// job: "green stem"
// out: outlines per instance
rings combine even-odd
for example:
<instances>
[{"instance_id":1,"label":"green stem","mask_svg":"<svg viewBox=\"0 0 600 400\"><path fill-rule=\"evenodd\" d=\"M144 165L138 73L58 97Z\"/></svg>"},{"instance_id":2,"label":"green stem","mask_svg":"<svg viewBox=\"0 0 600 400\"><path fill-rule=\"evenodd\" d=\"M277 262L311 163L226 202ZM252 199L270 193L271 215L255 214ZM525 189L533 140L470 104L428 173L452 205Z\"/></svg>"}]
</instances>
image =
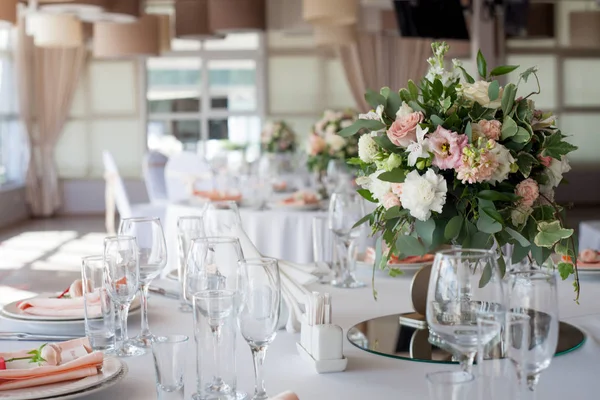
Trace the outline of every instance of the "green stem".
<instances>
[{"instance_id":1,"label":"green stem","mask_svg":"<svg viewBox=\"0 0 600 400\"><path fill-rule=\"evenodd\" d=\"M34 358L32 357L18 357L20 358L16 358L6 359L5 362L11 362L21 360L31 360Z\"/></svg>"}]
</instances>

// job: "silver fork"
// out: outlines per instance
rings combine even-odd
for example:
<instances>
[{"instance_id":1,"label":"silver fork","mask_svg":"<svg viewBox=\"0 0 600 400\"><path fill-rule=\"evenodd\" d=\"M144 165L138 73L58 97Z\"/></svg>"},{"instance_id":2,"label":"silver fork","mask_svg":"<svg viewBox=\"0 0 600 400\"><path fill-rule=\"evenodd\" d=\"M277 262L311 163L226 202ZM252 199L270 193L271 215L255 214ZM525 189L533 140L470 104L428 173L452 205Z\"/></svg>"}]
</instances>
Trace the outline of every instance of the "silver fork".
<instances>
[{"instance_id":1,"label":"silver fork","mask_svg":"<svg viewBox=\"0 0 600 400\"><path fill-rule=\"evenodd\" d=\"M20 332L0 332L0 340L30 341L63 341L75 339L81 336L63 335L55 335L35 334Z\"/></svg>"}]
</instances>

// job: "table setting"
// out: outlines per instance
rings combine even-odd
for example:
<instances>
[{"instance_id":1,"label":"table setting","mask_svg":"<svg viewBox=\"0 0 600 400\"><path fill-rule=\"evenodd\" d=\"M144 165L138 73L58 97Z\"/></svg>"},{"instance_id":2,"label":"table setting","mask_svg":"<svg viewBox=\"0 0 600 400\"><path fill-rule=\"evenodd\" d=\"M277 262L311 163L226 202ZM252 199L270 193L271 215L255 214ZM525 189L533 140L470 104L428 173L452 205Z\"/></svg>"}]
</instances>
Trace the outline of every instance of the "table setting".
<instances>
[{"instance_id":1,"label":"table setting","mask_svg":"<svg viewBox=\"0 0 600 400\"><path fill-rule=\"evenodd\" d=\"M519 82L500 87L497 78L515 70L518 66L501 66L488 70L484 56L478 53L478 82L458 62L445 63L446 43L433 43L430 72L417 84L410 80L398 93L386 88L365 95L373 110L367 113L326 111L310 133L308 166L318 174L319 187L307 188L282 176L293 162L285 155L295 149L295 134L283 121L267 125L260 143L270 156L260 163L259 172L236 180L212 169L212 184L199 188L194 180L185 180L190 197L179 191L180 201L169 203L165 220L153 215L122 219L115 235L104 238L103 245L81 259L81 278L65 284L64 292L48 292L7 304L0 310L0 400L124 398L171 400L289 400L338 399L523 400L576 398L597 399L593 383L600 371L600 307L594 297L599 281L579 279L579 274L600 265L600 256L594 248L576 248L573 231L564 224L564 209L554 202L554 188L560 184L566 156L576 148L565 141L551 114L536 109L530 98L516 96L518 83L536 76L536 68L523 71Z\"/></svg>"}]
</instances>

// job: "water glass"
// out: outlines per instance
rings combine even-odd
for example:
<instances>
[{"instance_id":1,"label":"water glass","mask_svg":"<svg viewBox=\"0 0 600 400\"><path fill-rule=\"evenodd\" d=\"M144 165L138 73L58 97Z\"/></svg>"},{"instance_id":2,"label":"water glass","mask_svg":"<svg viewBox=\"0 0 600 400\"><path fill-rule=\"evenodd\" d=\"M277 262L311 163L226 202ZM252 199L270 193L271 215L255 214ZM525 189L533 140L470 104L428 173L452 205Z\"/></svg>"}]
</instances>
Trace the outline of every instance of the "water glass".
<instances>
[{"instance_id":1,"label":"water glass","mask_svg":"<svg viewBox=\"0 0 600 400\"><path fill-rule=\"evenodd\" d=\"M187 352L188 341L189 337L182 335L157 336L151 345L156 375L157 400L184 400L184 388L185 360Z\"/></svg>"},{"instance_id":2,"label":"water glass","mask_svg":"<svg viewBox=\"0 0 600 400\"><path fill-rule=\"evenodd\" d=\"M132 236L135 238L139 254L139 288L141 295L142 312L141 319L141 332L133 341L135 345L144 348L149 348L154 337L149 329L148 318L148 289L151 283L162 271L166 265L167 261L166 243L160 219L155 217L143 217L139 218L128 218L121 220L119 228L119 234Z\"/></svg>"},{"instance_id":3,"label":"water glass","mask_svg":"<svg viewBox=\"0 0 600 400\"><path fill-rule=\"evenodd\" d=\"M482 315L477 318L478 333L482 338L478 346L477 359L476 379L478 398L493 400L513 400L521 398L523 387L522 375L519 370L519 364L526 355L529 335L529 315L509 313L493 313ZM496 336L486 344L483 343L490 331L499 332Z\"/></svg>"},{"instance_id":4,"label":"water glass","mask_svg":"<svg viewBox=\"0 0 600 400\"><path fill-rule=\"evenodd\" d=\"M329 228L327 217L317 216L312 218L313 250L313 258L315 263L320 266L323 266L330 270L328 273L324 273L320 278L320 283L329 283L332 277L334 261L334 237L332 232Z\"/></svg>"},{"instance_id":5,"label":"water glass","mask_svg":"<svg viewBox=\"0 0 600 400\"><path fill-rule=\"evenodd\" d=\"M119 316L119 327L118 331L116 355L122 357L141 355L145 353L144 349L133 346L128 342L127 327L127 321L129 308L139 288L139 277L140 273L139 264L139 254L135 238L130 236L117 236L106 238L104 242L104 259L106 271L105 278L105 283L108 294L117 307Z\"/></svg>"},{"instance_id":6,"label":"water glass","mask_svg":"<svg viewBox=\"0 0 600 400\"><path fill-rule=\"evenodd\" d=\"M93 350L98 351L110 352L114 350L115 346L115 307L105 287L105 276L106 272L104 258L101 254L97 256L90 256L82 258L82 285L84 289L84 305L85 331Z\"/></svg>"},{"instance_id":7,"label":"water glass","mask_svg":"<svg viewBox=\"0 0 600 400\"><path fill-rule=\"evenodd\" d=\"M532 392L538 383L541 372L548 368L557 349L559 328L557 282L556 276L554 272L539 270L523 270L519 271L512 271L509 276L509 287L510 311L517 313L523 313L529 316L531 329L527 346L527 353L518 367L525 377L529 388Z\"/></svg>"},{"instance_id":8,"label":"water glass","mask_svg":"<svg viewBox=\"0 0 600 400\"><path fill-rule=\"evenodd\" d=\"M197 391L192 398L199 400L208 400L244 398L245 394L237 392L236 359L235 355L237 326L236 322L237 312L237 292L229 290L209 290L196 293L193 297L194 317L194 335L196 346L196 357Z\"/></svg>"},{"instance_id":9,"label":"water glass","mask_svg":"<svg viewBox=\"0 0 600 400\"><path fill-rule=\"evenodd\" d=\"M430 373L425 376L428 384L429 394L430 400L463 400L467 399L473 386L474 376L470 373L463 371L442 371L440 372Z\"/></svg>"},{"instance_id":10,"label":"water glass","mask_svg":"<svg viewBox=\"0 0 600 400\"><path fill-rule=\"evenodd\" d=\"M237 236L237 230L242 225L238 207L234 201L214 201L206 204L203 212L205 236Z\"/></svg>"},{"instance_id":11,"label":"water glass","mask_svg":"<svg viewBox=\"0 0 600 400\"><path fill-rule=\"evenodd\" d=\"M187 258L191 245L192 240L199 238L204 236L204 225L203 218L199 216L184 216L179 218L177 222L178 242L179 261L178 268L178 276L180 287L180 303L179 310L183 312L193 312L192 303L185 300L184 292L185 280L185 270L187 263Z\"/></svg>"}]
</instances>

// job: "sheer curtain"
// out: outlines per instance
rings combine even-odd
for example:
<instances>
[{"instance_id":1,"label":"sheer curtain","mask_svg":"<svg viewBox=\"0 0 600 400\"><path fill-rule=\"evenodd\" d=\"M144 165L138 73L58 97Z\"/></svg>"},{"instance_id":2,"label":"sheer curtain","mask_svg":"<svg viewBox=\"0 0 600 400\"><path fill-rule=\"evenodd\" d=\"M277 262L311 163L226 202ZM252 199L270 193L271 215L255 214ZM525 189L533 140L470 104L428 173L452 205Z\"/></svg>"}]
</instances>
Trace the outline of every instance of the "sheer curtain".
<instances>
[{"instance_id":1,"label":"sheer curtain","mask_svg":"<svg viewBox=\"0 0 600 400\"><path fill-rule=\"evenodd\" d=\"M427 60L431 54L431 39L411 38L404 38L393 36L389 36L379 33L359 33L355 43L345 46L340 46L338 50L352 94L360 111L368 111L370 107L363 97L368 88L377 91L382 87L387 86L394 90L398 90L404 87L409 79L417 80L426 74L429 66Z\"/></svg>"},{"instance_id":2,"label":"sheer curtain","mask_svg":"<svg viewBox=\"0 0 600 400\"><path fill-rule=\"evenodd\" d=\"M26 191L27 199L32 216L46 217L53 215L61 205L58 177L54 157L54 150L60 136L71 105L75 90L86 61L87 51L84 46L76 48L39 48L34 46L32 38L26 35L24 18L20 18L15 55L18 77L18 88L20 111L29 141L29 162L26 177Z\"/></svg>"}]
</instances>

